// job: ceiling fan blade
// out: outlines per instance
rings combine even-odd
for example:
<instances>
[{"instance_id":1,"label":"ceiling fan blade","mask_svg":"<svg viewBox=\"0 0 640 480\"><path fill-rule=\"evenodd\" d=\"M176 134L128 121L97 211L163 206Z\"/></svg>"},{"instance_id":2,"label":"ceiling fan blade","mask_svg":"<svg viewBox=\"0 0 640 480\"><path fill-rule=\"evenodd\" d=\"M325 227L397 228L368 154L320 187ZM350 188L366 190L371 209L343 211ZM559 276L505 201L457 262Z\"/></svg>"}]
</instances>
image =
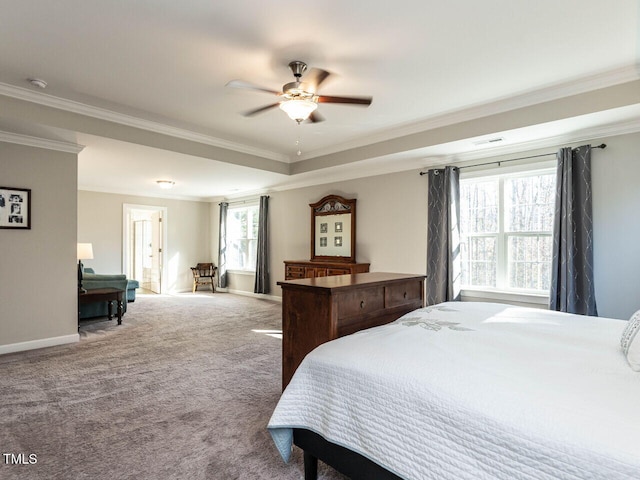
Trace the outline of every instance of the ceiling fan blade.
<instances>
[{"instance_id":1,"label":"ceiling fan blade","mask_svg":"<svg viewBox=\"0 0 640 480\"><path fill-rule=\"evenodd\" d=\"M279 106L280 102L273 104L272 104L265 106L243 113L243 116L248 117L250 117L268 110Z\"/></svg>"},{"instance_id":2,"label":"ceiling fan blade","mask_svg":"<svg viewBox=\"0 0 640 480\"><path fill-rule=\"evenodd\" d=\"M321 115L316 111L314 112L312 112L308 118L311 123L316 123L321 122L325 120L323 116Z\"/></svg>"},{"instance_id":3,"label":"ceiling fan blade","mask_svg":"<svg viewBox=\"0 0 640 480\"><path fill-rule=\"evenodd\" d=\"M330 96L322 95L317 98L318 103L338 103L349 104L362 105L369 106L372 102L372 97L346 97Z\"/></svg>"},{"instance_id":4,"label":"ceiling fan blade","mask_svg":"<svg viewBox=\"0 0 640 480\"><path fill-rule=\"evenodd\" d=\"M252 90L257 91L261 91L277 95L281 95L281 92L259 86L246 81L240 80L231 80L225 85L228 87L244 89Z\"/></svg>"},{"instance_id":5,"label":"ceiling fan blade","mask_svg":"<svg viewBox=\"0 0 640 480\"><path fill-rule=\"evenodd\" d=\"M320 69L316 68L312 68L308 73L306 73L303 79L303 82L308 85L311 90L315 93L318 89L321 84L330 76L330 72Z\"/></svg>"}]
</instances>

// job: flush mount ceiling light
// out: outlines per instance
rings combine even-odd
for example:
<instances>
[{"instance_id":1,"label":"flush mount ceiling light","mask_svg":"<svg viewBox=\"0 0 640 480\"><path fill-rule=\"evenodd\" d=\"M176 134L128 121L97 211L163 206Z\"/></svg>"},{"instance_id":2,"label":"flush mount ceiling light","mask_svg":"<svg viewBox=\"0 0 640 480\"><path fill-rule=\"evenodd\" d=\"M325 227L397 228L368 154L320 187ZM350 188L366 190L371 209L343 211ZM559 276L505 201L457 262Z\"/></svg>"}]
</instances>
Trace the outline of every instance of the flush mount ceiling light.
<instances>
[{"instance_id":1,"label":"flush mount ceiling light","mask_svg":"<svg viewBox=\"0 0 640 480\"><path fill-rule=\"evenodd\" d=\"M309 117L318 107L317 103L312 100L306 99L293 99L280 102L279 108L285 112L291 119L299 123L309 118Z\"/></svg>"},{"instance_id":2,"label":"flush mount ceiling light","mask_svg":"<svg viewBox=\"0 0 640 480\"><path fill-rule=\"evenodd\" d=\"M31 85L36 87L38 88L45 89L47 86L47 82L41 79L35 78L29 78L28 81Z\"/></svg>"},{"instance_id":3,"label":"flush mount ceiling light","mask_svg":"<svg viewBox=\"0 0 640 480\"><path fill-rule=\"evenodd\" d=\"M166 180L157 180L156 182L160 188L165 189L171 189L175 184L175 182L174 181Z\"/></svg>"}]
</instances>

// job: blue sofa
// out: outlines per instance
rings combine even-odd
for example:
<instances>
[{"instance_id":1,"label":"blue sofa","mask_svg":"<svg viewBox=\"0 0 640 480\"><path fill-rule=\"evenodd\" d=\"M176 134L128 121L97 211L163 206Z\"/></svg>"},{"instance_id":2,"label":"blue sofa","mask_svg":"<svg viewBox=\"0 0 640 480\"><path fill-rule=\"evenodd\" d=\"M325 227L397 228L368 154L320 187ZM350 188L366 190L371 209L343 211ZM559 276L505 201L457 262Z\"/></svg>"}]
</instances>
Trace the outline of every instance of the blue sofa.
<instances>
[{"instance_id":1,"label":"blue sofa","mask_svg":"<svg viewBox=\"0 0 640 480\"><path fill-rule=\"evenodd\" d=\"M82 285L87 290L102 288L118 288L126 291L126 301L123 306L123 314L127 309L127 303L135 301L136 290L139 286L138 280L128 280L124 274L96 274L93 269L84 267ZM103 303L93 303L79 306L80 319L99 317L108 315L108 308L107 301Z\"/></svg>"}]
</instances>

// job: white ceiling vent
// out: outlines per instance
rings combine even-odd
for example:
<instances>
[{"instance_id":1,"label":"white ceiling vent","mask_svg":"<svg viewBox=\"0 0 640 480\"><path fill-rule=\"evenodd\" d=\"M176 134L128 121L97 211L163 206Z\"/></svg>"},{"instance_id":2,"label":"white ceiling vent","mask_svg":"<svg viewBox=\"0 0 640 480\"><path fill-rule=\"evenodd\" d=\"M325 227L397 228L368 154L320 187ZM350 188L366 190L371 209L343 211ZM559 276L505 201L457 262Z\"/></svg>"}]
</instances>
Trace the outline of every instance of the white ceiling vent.
<instances>
[{"instance_id":1,"label":"white ceiling vent","mask_svg":"<svg viewBox=\"0 0 640 480\"><path fill-rule=\"evenodd\" d=\"M476 146L478 146L493 145L501 143L505 141L504 137L496 137L492 138L475 141L472 143Z\"/></svg>"}]
</instances>

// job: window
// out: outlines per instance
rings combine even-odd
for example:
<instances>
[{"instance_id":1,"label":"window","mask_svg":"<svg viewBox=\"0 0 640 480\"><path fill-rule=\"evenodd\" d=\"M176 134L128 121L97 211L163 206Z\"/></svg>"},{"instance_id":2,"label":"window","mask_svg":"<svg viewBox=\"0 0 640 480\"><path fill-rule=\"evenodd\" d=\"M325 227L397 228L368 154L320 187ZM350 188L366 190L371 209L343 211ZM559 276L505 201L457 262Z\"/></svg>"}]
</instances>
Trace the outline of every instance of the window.
<instances>
[{"instance_id":1,"label":"window","mask_svg":"<svg viewBox=\"0 0 640 480\"><path fill-rule=\"evenodd\" d=\"M546 169L513 174L504 174L496 176L461 179L460 186L462 275L462 288L469 288L540 293L548 293L550 285L555 194L555 170Z\"/></svg>"},{"instance_id":2,"label":"window","mask_svg":"<svg viewBox=\"0 0 640 480\"><path fill-rule=\"evenodd\" d=\"M255 271L256 263L259 214L259 205L247 205L236 207L230 206L227 215L227 264L229 270L234 270Z\"/></svg>"}]
</instances>

